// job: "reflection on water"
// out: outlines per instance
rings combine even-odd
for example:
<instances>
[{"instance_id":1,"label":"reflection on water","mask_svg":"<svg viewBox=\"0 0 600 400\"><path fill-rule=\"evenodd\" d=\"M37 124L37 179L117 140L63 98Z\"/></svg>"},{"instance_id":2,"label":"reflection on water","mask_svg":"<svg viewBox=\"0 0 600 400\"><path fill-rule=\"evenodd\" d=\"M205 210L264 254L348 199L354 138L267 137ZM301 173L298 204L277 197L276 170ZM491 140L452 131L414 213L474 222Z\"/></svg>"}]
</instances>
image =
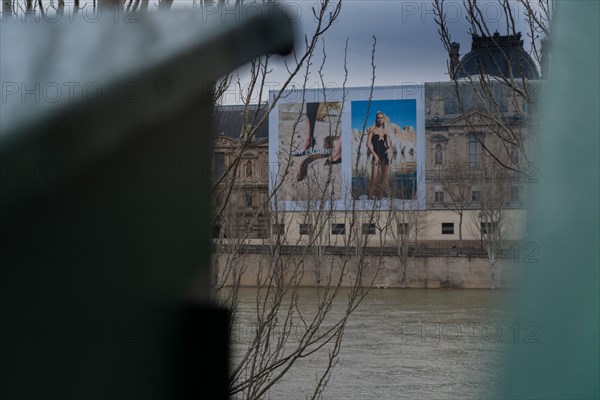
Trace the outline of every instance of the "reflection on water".
<instances>
[{"instance_id":1,"label":"reflection on water","mask_svg":"<svg viewBox=\"0 0 600 400\"><path fill-rule=\"evenodd\" d=\"M324 395L325 399L434 399L493 398L503 366L507 342L535 340L536 331L530 325L525 333L523 324L508 320L503 306L512 294L507 291L422 289L400 290L386 289L372 291L353 314L345 332L339 362L333 373ZM323 365L324 355L320 358L299 360L296 368L270 391L268 399L304 399L314 387L317 373ZM237 323L241 326L250 324L255 291L244 288ZM303 305L314 304L315 289L302 290Z\"/></svg>"}]
</instances>

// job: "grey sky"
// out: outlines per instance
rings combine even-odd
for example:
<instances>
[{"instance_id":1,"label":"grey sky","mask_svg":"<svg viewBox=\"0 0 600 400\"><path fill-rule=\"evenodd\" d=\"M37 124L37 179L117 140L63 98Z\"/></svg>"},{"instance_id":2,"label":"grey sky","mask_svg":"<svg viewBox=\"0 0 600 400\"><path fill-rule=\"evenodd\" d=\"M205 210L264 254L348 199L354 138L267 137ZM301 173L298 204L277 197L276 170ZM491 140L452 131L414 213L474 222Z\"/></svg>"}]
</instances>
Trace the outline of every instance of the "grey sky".
<instances>
[{"instance_id":1,"label":"grey sky","mask_svg":"<svg viewBox=\"0 0 600 400\"><path fill-rule=\"evenodd\" d=\"M447 55L440 40L434 18L432 0L342 0L342 10L340 16L324 37L325 41L327 60L324 70L326 85L341 86L343 79L343 55L345 40L349 39L347 63L349 72L347 87L369 86L371 82L371 69L370 60L373 35L377 38L376 59L376 86L386 86L448 80L447 69ZM468 34L469 27L462 0L445 0L449 26L453 41L460 42L462 56L470 50L471 39ZM316 22L311 9L319 4L319 0L281 0L282 6L296 22L300 45L304 33L313 32ZM218 12L216 7L202 9L200 0L174 0L173 9L194 9L205 14L207 18L214 17L226 20L245 18L252 19L257 8L252 6L253 0L246 0L247 11L236 10L231 0L225 10ZM491 32L496 30L502 34L506 33L501 4L505 0L478 0L478 4L482 10ZM288 76L280 57L274 57L271 66L272 70L267 79L267 89L279 89ZM322 59L322 44L318 45L308 83L308 88L318 88L321 83L317 71ZM526 26L522 12L522 6L517 0L509 0L522 31L527 49ZM225 104L241 103L240 96L236 88L232 87L225 97ZM81 13L86 16L92 9L92 0L84 0ZM240 74L243 87L248 80L243 67ZM50 0L42 0L47 5L46 14L52 14ZM149 9L156 10L159 0L152 0ZM295 79L297 87L301 87L302 75ZM66 0L66 9L72 9L72 0ZM259 102L259 98L253 98L251 102Z\"/></svg>"},{"instance_id":2,"label":"grey sky","mask_svg":"<svg viewBox=\"0 0 600 400\"><path fill-rule=\"evenodd\" d=\"M405 82L420 82L428 80L446 80L446 55L438 35L432 14L426 14L432 10L430 2L367 1L351 1L343 3L343 9L338 22L329 34L327 40L333 43L327 49L339 54L332 55L332 59L343 59L342 46L334 46L333 42L343 43L349 37L349 58L351 86L369 85L370 81L370 53L373 35L378 39L375 58L377 69L377 85L396 85Z\"/></svg>"},{"instance_id":3,"label":"grey sky","mask_svg":"<svg viewBox=\"0 0 600 400\"><path fill-rule=\"evenodd\" d=\"M446 80L446 57L442 44L439 39L433 19L433 15L419 15L426 9L431 10L430 2L370 1L343 1L341 15L324 37L327 57L325 68L325 82L329 85L341 86L343 79L343 62L345 41L348 37L348 86L370 86L372 73L370 63L373 35L377 38L375 58L376 70L376 86L398 85L409 82L416 82ZM300 10L302 14L298 24L300 34L314 30L315 20L309 8L315 2L305 1L296 3L287 10L293 11ZM319 44L314 60L308 86L313 88L321 83L316 69L322 63L322 44ZM269 84L275 90L286 78L286 71L276 67L269 78ZM302 76L295 80L300 84Z\"/></svg>"},{"instance_id":4,"label":"grey sky","mask_svg":"<svg viewBox=\"0 0 600 400\"><path fill-rule=\"evenodd\" d=\"M447 68L447 55L440 40L434 18L432 1L402 1L392 0L382 1L344 0L339 18L325 36L327 60L325 70L325 83L341 86L343 78L343 54L345 39L349 39L347 64L349 72L347 87L370 86L371 74L370 56L373 36L377 37L376 60L376 86L400 85L406 83L441 81L448 81ZM461 56L470 51L471 41L462 1L447 1L448 21L453 41L461 43ZM316 21L309 8L316 5L317 1L296 1L284 3L289 15L298 16L297 20L300 34L313 31ZM500 6L497 0L479 1L492 33L496 30L505 35L506 30ZM275 66L269 77L268 84L270 89L278 89L287 76L285 69ZM313 88L320 84L320 80L316 72L321 62L322 46L318 46L308 86ZM226 103L230 104L238 102L237 95L229 94ZM522 19L517 1L512 3L517 17ZM524 27L525 21L518 19L517 23ZM299 77L296 82L302 82Z\"/></svg>"}]
</instances>

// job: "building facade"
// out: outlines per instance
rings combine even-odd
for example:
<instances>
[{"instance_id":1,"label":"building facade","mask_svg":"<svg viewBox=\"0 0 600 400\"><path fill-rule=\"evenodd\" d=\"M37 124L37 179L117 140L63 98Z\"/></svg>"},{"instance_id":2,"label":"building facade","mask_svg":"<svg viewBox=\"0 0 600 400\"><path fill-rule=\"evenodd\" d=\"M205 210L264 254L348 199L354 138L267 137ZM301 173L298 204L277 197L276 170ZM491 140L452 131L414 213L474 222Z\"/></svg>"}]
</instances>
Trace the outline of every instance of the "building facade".
<instances>
[{"instance_id":1,"label":"building facade","mask_svg":"<svg viewBox=\"0 0 600 400\"><path fill-rule=\"evenodd\" d=\"M453 46L450 56L452 81L425 83L425 172L426 210L393 210L357 213L315 209L304 212L279 212L273 208L273 196L269 192L268 135L268 117L257 130L249 121L262 119L267 107L224 106L217 110L217 130L219 135L215 140L213 170L216 186L215 205L219 212L215 225L215 237L243 239L246 243L265 244L278 240L290 245L351 246L348 236L374 247L397 247L409 241L412 245L449 247L456 246L481 247L492 232L502 230L502 241L518 241L526 233L527 219L525 208L529 184L535 181L535 164L532 152L535 140L535 103L540 90L539 74L530 56L525 57L519 36L496 36L488 38L474 37L471 52L460 59L458 45ZM516 77L515 81L518 87L507 85L502 76Z\"/></svg>"},{"instance_id":2,"label":"building facade","mask_svg":"<svg viewBox=\"0 0 600 400\"><path fill-rule=\"evenodd\" d=\"M215 127L218 134L214 140L212 168L212 178L215 185L214 199L217 216L213 230L213 237L257 239L268 237L271 218L268 209L268 122L256 129L251 122L242 122L248 118L262 117L266 112L255 106L228 106L217 109L215 117Z\"/></svg>"}]
</instances>

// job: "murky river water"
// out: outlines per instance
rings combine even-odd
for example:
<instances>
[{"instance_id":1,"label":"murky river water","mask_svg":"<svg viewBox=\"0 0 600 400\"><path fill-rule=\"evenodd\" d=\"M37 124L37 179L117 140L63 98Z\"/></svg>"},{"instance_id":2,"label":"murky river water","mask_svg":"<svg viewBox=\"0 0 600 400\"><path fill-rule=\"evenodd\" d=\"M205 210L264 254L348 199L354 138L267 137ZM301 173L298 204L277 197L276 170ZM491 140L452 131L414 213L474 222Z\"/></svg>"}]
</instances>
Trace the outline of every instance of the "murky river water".
<instances>
[{"instance_id":1,"label":"murky river water","mask_svg":"<svg viewBox=\"0 0 600 400\"><path fill-rule=\"evenodd\" d=\"M515 338L521 328L505 318L507 314L503 305L512 294L506 291L472 290L399 290L387 289L372 291L353 314L345 332L339 360L323 395L327 399L470 399L494 398L504 363L507 343ZM267 399L304 399L316 383L316 373L323 364L323 357L315 359L302 359L287 377L271 389ZM250 324L255 291L244 288L237 323ZM308 304L315 295L314 288L302 291L302 297Z\"/></svg>"}]
</instances>

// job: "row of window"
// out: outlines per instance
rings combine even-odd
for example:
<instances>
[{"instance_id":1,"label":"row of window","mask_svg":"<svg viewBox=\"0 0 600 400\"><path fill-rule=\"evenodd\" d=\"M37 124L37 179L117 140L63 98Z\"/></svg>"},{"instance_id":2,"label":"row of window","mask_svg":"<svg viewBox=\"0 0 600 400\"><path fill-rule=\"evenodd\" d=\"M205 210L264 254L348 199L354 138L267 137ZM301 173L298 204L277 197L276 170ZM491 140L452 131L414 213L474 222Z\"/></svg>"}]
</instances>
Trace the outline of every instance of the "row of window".
<instances>
[{"instance_id":1,"label":"row of window","mask_svg":"<svg viewBox=\"0 0 600 400\"><path fill-rule=\"evenodd\" d=\"M516 186L510 187L510 196L509 201L514 202L519 202L521 199L521 194L520 187ZM444 202L444 192L435 190L434 193L434 202ZM480 202L480 190L473 190L471 193L471 202Z\"/></svg>"},{"instance_id":2,"label":"row of window","mask_svg":"<svg viewBox=\"0 0 600 400\"><path fill-rule=\"evenodd\" d=\"M363 223L361 227L361 233L365 235L375 235L377 231L376 224L372 223ZM331 235L345 235L346 231L346 224L342 223L333 223L331 226ZM299 235L309 235L314 232L312 224L299 224ZM409 223L397 223L397 234L409 234ZM275 224L273 227L273 235L285 235L285 224Z\"/></svg>"},{"instance_id":3,"label":"row of window","mask_svg":"<svg viewBox=\"0 0 600 400\"><path fill-rule=\"evenodd\" d=\"M342 223L333 223L331 226L331 235L345 235L346 231L346 224ZM377 231L375 223L363 223L361 227L361 233L364 235L375 235ZM450 222L441 223L441 235L453 235L455 232L455 224ZM497 226L493 223L487 223L481 222L480 229L481 233L484 234L492 233ZM312 224L299 224L299 235L309 235L313 233L313 228ZM409 234L409 223L397 223L397 234ZM285 224L275 224L273 227L273 235L285 235Z\"/></svg>"},{"instance_id":4,"label":"row of window","mask_svg":"<svg viewBox=\"0 0 600 400\"><path fill-rule=\"evenodd\" d=\"M482 234L486 234L494 232L496 225L497 224L491 223L480 222L480 231ZM455 233L454 227L454 223L442 223L441 226L441 231L442 235L450 235Z\"/></svg>"},{"instance_id":5,"label":"row of window","mask_svg":"<svg viewBox=\"0 0 600 400\"><path fill-rule=\"evenodd\" d=\"M484 152L482 143L485 139L485 135L481 133L468 133L468 148L469 166L477 166L481 162ZM439 144L435 146L434 161L435 165L443 165L443 157L442 146ZM511 157L514 159L518 157L518 153L514 151L511 153Z\"/></svg>"},{"instance_id":6,"label":"row of window","mask_svg":"<svg viewBox=\"0 0 600 400\"><path fill-rule=\"evenodd\" d=\"M361 231L363 235L375 235L377 231L375 223L366 223L361 225ZM331 235L345 235L346 231L346 227L344 223L335 223L331 225ZM455 223L441 223L441 235L453 235L455 232ZM496 224L492 223L488 223L480 222L480 230L482 234L493 233L496 228ZM299 224L299 235L309 235L313 233L313 228L311 224ZM398 223L397 228L398 235L409 234L409 224L405 223ZM273 226L273 235L285 235L285 224L277 224ZM243 228L246 233L249 233L255 230L256 226L253 227L248 221ZM213 237L218 238L220 233L221 227L218 225L213 228Z\"/></svg>"}]
</instances>

